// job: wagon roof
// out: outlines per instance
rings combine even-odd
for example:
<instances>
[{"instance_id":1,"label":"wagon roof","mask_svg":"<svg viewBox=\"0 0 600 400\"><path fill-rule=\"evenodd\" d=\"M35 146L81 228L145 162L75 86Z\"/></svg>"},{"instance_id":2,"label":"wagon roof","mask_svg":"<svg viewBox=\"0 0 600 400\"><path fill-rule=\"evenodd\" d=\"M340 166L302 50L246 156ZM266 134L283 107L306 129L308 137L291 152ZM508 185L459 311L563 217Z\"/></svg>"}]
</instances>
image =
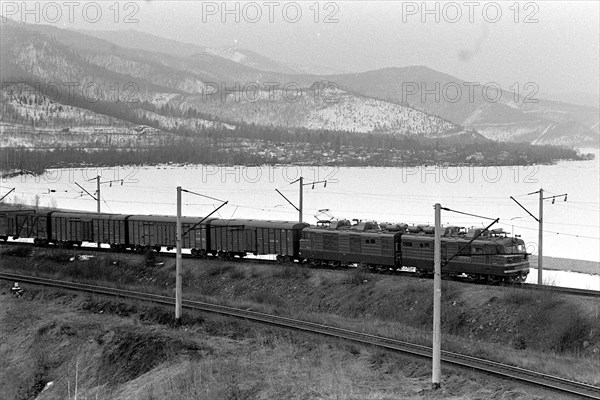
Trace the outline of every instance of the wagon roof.
<instances>
[{"instance_id":1,"label":"wagon roof","mask_svg":"<svg viewBox=\"0 0 600 400\"><path fill-rule=\"evenodd\" d=\"M11 208L3 207L0 210L0 214L4 215L5 214L13 215L18 214L32 214L36 213L36 210L32 208L17 208L9 207Z\"/></svg>"},{"instance_id":2,"label":"wagon roof","mask_svg":"<svg viewBox=\"0 0 600 400\"><path fill-rule=\"evenodd\" d=\"M241 219L215 219L210 222L210 226L239 226L241 225L248 228L259 228L282 229L302 229L308 226L308 224L291 221L265 220Z\"/></svg>"},{"instance_id":3,"label":"wagon roof","mask_svg":"<svg viewBox=\"0 0 600 400\"><path fill-rule=\"evenodd\" d=\"M68 209L58 208L40 207L30 206L17 206L10 205L6 206L2 206L0 209L0 213L4 212L17 213L21 212L24 213L35 213L45 215L52 211L53 215L60 214L76 214L85 215L87 214L91 216L96 215L107 215L119 216L122 214L108 213L99 213L87 211L79 210Z\"/></svg>"},{"instance_id":4,"label":"wagon roof","mask_svg":"<svg viewBox=\"0 0 600 400\"><path fill-rule=\"evenodd\" d=\"M164 215L132 215L127 219L130 221L140 221L157 222L176 223L176 216ZM195 224L201 221L205 217L183 217L182 215L181 219L182 223L193 223ZM204 224L213 219L209 218L202 223Z\"/></svg>"},{"instance_id":5,"label":"wagon roof","mask_svg":"<svg viewBox=\"0 0 600 400\"><path fill-rule=\"evenodd\" d=\"M77 211L65 211L61 210L52 212L51 217L55 218L58 217L81 218L90 219L103 219L120 220L124 220L126 216L122 214L100 213L89 212Z\"/></svg>"}]
</instances>

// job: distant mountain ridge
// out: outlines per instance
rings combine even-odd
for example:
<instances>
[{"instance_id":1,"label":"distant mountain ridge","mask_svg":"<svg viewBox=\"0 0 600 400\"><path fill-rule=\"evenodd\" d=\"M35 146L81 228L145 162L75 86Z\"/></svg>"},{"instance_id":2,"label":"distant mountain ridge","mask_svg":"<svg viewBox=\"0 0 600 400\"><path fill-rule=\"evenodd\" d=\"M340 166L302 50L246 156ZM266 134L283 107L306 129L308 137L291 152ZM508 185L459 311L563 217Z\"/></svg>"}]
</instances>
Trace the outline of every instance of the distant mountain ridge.
<instances>
[{"instance_id":1,"label":"distant mountain ridge","mask_svg":"<svg viewBox=\"0 0 600 400\"><path fill-rule=\"evenodd\" d=\"M77 32L91 37L95 37L117 45L123 48L129 48L153 52L157 52L171 55L179 57L185 57L204 52L206 48L194 44L177 41L146 33L131 29L126 30L114 31L88 30L73 30L73 32Z\"/></svg>"},{"instance_id":2,"label":"distant mountain ridge","mask_svg":"<svg viewBox=\"0 0 600 400\"><path fill-rule=\"evenodd\" d=\"M475 129L491 140L532 142L552 124L551 134L546 135L537 143L578 146L584 143L593 145L598 143L598 129L599 109L592 107L575 105L542 99L535 94L528 99L525 95L534 93L535 88L522 91L520 96L505 90L497 92L491 84L487 90L481 85L474 86L458 78L436 71L424 66L414 66L401 68L390 68L357 74L334 75L329 77L332 81L338 82L342 88L378 98L407 103L413 107L441 117L468 128Z\"/></svg>"},{"instance_id":3,"label":"distant mountain ridge","mask_svg":"<svg viewBox=\"0 0 600 400\"><path fill-rule=\"evenodd\" d=\"M565 92L561 93L550 93L546 94L542 93L540 96L548 100L566 103L574 105L590 107L596 108L600 108L600 97L596 94L584 92Z\"/></svg>"},{"instance_id":4,"label":"distant mountain ridge","mask_svg":"<svg viewBox=\"0 0 600 400\"><path fill-rule=\"evenodd\" d=\"M293 67L248 50L236 48L217 49L179 42L136 31L71 31L50 26L21 24L10 21L2 24L1 52L2 82L21 79L28 82L49 83L78 82L78 104L62 103L122 120L124 125L151 119L163 130L172 131L180 126L207 127L225 123L232 128L239 122L271 127L312 129L426 137L462 136L466 130L476 130L488 139L499 141L524 141L539 144L556 144L574 146L598 144L598 109L544 100L528 103L508 92L502 91L500 100L492 102L484 98L480 87L475 87L473 99L464 94L455 102L429 95L422 98L419 90L451 85L466 87L464 81L423 66L384 69L355 74L319 75L302 73L303 67ZM3 120L12 115L46 121L55 117L41 109L24 112L22 103L9 102L3 108ZM83 101L91 89L96 90L96 103ZM190 122L180 119L190 113L195 116Z\"/></svg>"},{"instance_id":5,"label":"distant mountain ridge","mask_svg":"<svg viewBox=\"0 0 600 400\"><path fill-rule=\"evenodd\" d=\"M121 47L162 53L182 57L187 57L199 54L209 54L233 61L242 65L262 71L293 75L298 74L329 75L342 72L331 68L312 65L293 65L269 58L250 50L237 47L225 47L221 48L207 47L177 41L134 30L114 31L79 30L79 32L111 42Z\"/></svg>"},{"instance_id":6,"label":"distant mountain ridge","mask_svg":"<svg viewBox=\"0 0 600 400\"><path fill-rule=\"evenodd\" d=\"M173 46L171 55L140 49L124 48L99 38L53 27L10 23L3 25L2 50L3 81L25 81L28 88L59 86L63 98L53 101L81 109L85 109L130 123L153 122L161 129L172 132L186 125L189 129L214 126L206 121L225 122L234 127L237 122L286 128L320 129L397 135L446 136L462 131L461 127L448 121L402 105L374 99L358 94L314 84L320 77L308 75L290 75L256 69L230 59L236 57L225 57L182 44L179 48ZM25 102L40 105L38 100L48 94L38 89L38 93L25 101L18 101L5 89L3 94L8 100L3 107L3 118L52 126L57 114L50 112L50 105L25 110ZM65 88L60 86L68 82L76 83L73 89L76 96L65 103ZM171 41L157 41L156 47L171 46ZM254 58L264 64L269 60L255 54ZM182 116L193 115L190 121L181 121ZM181 52L187 52L187 56L176 56ZM79 118L78 122L85 123L86 118ZM271 82L280 82L275 86L269 86Z\"/></svg>"},{"instance_id":7,"label":"distant mountain ridge","mask_svg":"<svg viewBox=\"0 0 600 400\"><path fill-rule=\"evenodd\" d=\"M222 57L245 66L260 70L294 75L299 78L298 74L308 73L308 81L325 78L336 83L340 88L355 94L409 105L417 109L440 117L469 129L476 129L489 139L504 141L522 141L540 144L552 144L572 146L593 145L599 142L599 110L589 98L582 98L579 104L568 104L574 96L567 96L562 102L540 98L535 87L519 88L520 92L516 97L511 91L502 90L497 102L492 92L492 100L485 99L482 85L471 88L466 81L424 66L415 66L396 68L389 68L361 73L332 74L333 71L312 70L304 66L293 67L248 50L233 48L196 48L210 54ZM430 94L422 98L423 91L435 89L438 83L439 100ZM444 91L444 86L461 88L462 92L457 101L452 90ZM418 85L416 94L409 94L414 92L414 84Z\"/></svg>"}]
</instances>

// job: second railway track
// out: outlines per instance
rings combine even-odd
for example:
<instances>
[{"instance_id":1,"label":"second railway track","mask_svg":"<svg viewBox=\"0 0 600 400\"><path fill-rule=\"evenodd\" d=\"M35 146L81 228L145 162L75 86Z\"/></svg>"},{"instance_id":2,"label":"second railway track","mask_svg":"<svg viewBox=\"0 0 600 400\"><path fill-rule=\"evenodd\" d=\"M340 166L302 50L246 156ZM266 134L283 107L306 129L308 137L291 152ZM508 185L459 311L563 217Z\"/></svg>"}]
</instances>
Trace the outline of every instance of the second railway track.
<instances>
[{"instance_id":1,"label":"second railway track","mask_svg":"<svg viewBox=\"0 0 600 400\"><path fill-rule=\"evenodd\" d=\"M404 353L430 358L431 352L430 347L384 337L306 321L210 303L187 300L183 300L183 307L199 311L210 312L244 319L257 322L340 338ZM502 377L514 379L565 393L572 394L591 399L600 399L600 387L496 362L452 352L442 351L442 362L469 368ZM135 300L146 301L169 306L174 305L174 298L170 297L146 293L92 285L5 273L0 273L0 279L12 281L17 280L24 283L78 291Z\"/></svg>"}]
</instances>

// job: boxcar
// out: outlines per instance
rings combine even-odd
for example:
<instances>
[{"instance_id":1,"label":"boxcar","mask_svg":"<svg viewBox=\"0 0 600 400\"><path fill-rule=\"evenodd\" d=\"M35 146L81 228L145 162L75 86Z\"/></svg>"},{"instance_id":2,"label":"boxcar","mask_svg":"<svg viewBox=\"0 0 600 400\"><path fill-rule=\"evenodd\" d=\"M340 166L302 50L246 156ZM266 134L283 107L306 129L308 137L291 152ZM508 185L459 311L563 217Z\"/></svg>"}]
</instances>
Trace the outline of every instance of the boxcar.
<instances>
[{"instance_id":1,"label":"boxcar","mask_svg":"<svg viewBox=\"0 0 600 400\"><path fill-rule=\"evenodd\" d=\"M5 207L0 213L0 239L7 240L10 236L14 239L23 238L34 238L34 242L37 244L47 243L49 238L49 228L48 211L42 210L27 209L15 207Z\"/></svg>"},{"instance_id":2,"label":"boxcar","mask_svg":"<svg viewBox=\"0 0 600 400\"><path fill-rule=\"evenodd\" d=\"M176 217L172 216L155 216L134 215L126 217L128 230L128 241L127 246L140 251L144 249L153 248L158 251L163 247L171 249L176 247ZM182 248L191 249L193 254L200 253L205 253L208 247L208 241L206 224L211 220L203 221L200 225L195 226L203 218L182 217Z\"/></svg>"},{"instance_id":3,"label":"boxcar","mask_svg":"<svg viewBox=\"0 0 600 400\"><path fill-rule=\"evenodd\" d=\"M92 226L92 236L94 242L110 244L111 248L118 250L123 250L126 248L127 238L127 230L126 215L116 214L100 213L100 214L91 214Z\"/></svg>"},{"instance_id":4,"label":"boxcar","mask_svg":"<svg viewBox=\"0 0 600 400\"><path fill-rule=\"evenodd\" d=\"M286 221L264 221L248 219L236 219L226 220L214 219L208 224L210 229L210 253L229 256L243 256L249 253L256 255L275 255L279 261L291 261L299 258L299 242L302 229L309 224Z\"/></svg>"},{"instance_id":5,"label":"boxcar","mask_svg":"<svg viewBox=\"0 0 600 400\"><path fill-rule=\"evenodd\" d=\"M48 215L51 221L51 231L48 241L56 243L60 245L80 245L84 242L95 242L92 224L92 219L96 215L92 213L76 212L49 212Z\"/></svg>"}]
</instances>

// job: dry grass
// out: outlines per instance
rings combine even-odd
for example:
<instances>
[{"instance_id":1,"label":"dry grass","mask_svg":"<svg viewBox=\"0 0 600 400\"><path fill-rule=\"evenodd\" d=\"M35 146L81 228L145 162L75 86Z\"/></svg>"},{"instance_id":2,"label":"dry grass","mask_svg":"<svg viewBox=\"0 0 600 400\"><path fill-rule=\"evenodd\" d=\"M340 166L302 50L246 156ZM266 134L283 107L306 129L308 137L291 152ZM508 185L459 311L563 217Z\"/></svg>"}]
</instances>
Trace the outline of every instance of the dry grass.
<instances>
[{"instance_id":1,"label":"dry grass","mask_svg":"<svg viewBox=\"0 0 600 400\"><path fill-rule=\"evenodd\" d=\"M471 400L487 398L529 400L553 398L546 394L532 395L518 385L464 371L459 375L445 369L442 392L430 391L430 364L384 351L319 337L259 326L252 326L220 317L210 318L199 324L173 330L160 326L140 324L135 318L123 318L107 314L92 314L79 312L81 299L64 296L51 299L38 293L35 298L23 301L4 296L0 298L0 306L11 314L26 311L24 319L3 333L4 344L11 344L11 351L2 346L0 356L10 361L14 373L8 381L5 375L0 376L0 389L5 400L23 400L38 395L33 390L26 396L11 390L12 386L32 388L31 376L26 373L29 363L21 361L31 358L42 345L48 359L55 359L55 364L38 383L53 381L53 385L38 396L37 400L138 400L341 399L456 399ZM0 315L2 323L7 322L6 317Z\"/></svg>"},{"instance_id":2,"label":"dry grass","mask_svg":"<svg viewBox=\"0 0 600 400\"><path fill-rule=\"evenodd\" d=\"M432 308L431 281L369 275L364 279L343 273L285 266L244 265L230 262L186 262L184 281L186 298L217 303L269 313L273 313L429 345ZM598 364L599 354L591 351L598 344L599 320L588 310L583 310L576 304L565 302L564 297L549 293L510 288L487 288L443 282L443 315L444 349L466 353L562 376L594 383L600 381L594 365ZM33 256L36 273L102 283L120 272L119 286L173 296L171 280L162 278L174 270L171 260L167 259L163 268L146 268L143 256L108 256L110 261L98 259L88 267L90 261L59 264L38 254ZM86 311L107 312L123 316L139 316L140 321L167 324L172 323L172 312L158 308L150 309L141 307L96 300L81 304ZM234 323L213 319L209 322L186 314L186 323L202 324L209 335L220 333L235 340L251 336L249 329L243 322ZM18 268L16 258L11 257L10 267ZM8 264L0 261L2 268Z\"/></svg>"}]
</instances>

